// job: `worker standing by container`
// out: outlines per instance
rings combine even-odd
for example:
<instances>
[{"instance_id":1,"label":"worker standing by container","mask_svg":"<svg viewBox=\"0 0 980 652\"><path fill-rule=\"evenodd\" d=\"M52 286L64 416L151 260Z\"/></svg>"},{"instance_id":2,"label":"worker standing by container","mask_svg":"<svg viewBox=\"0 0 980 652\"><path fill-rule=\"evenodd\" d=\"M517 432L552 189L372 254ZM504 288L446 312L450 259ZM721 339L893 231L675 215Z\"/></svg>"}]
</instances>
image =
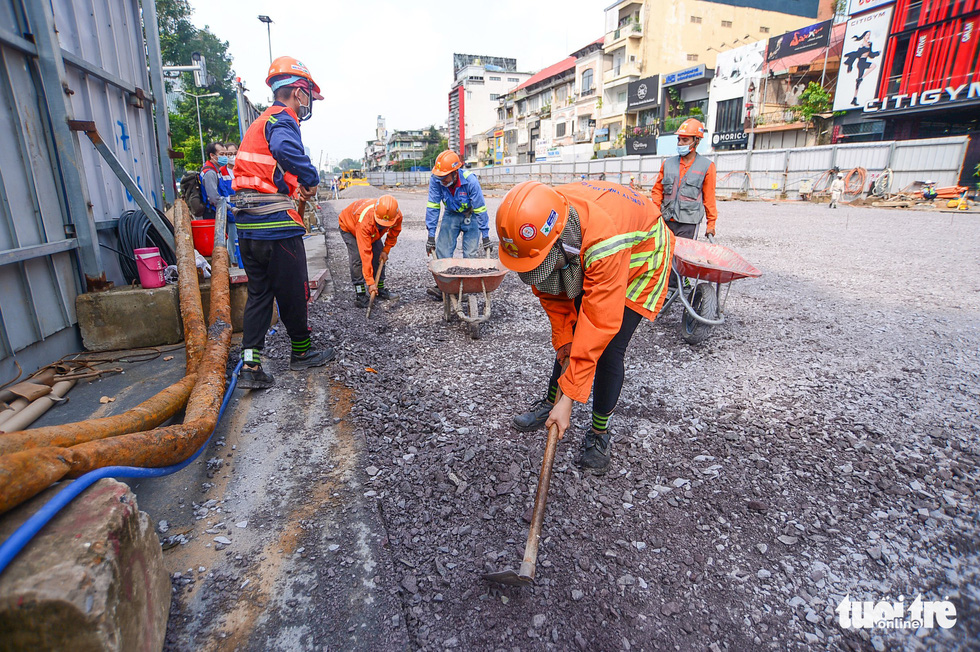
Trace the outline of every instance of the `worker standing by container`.
<instances>
[{"instance_id":1,"label":"worker standing by container","mask_svg":"<svg viewBox=\"0 0 980 652\"><path fill-rule=\"evenodd\" d=\"M581 182L552 188L533 180L517 184L504 198L495 216L501 263L518 274L538 298L551 324L552 342L556 355L547 394L527 412L513 418L515 427L525 432L557 423L560 436L569 426L573 400L584 403L593 394L592 427L583 440L578 464L596 474L605 473L612 457L609 419L617 403L625 377L624 355L634 332L642 318L655 319L664 301L674 239L648 198L612 182ZM556 402L559 386L564 396Z\"/></svg>"},{"instance_id":2,"label":"worker standing by container","mask_svg":"<svg viewBox=\"0 0 980 652\"><path fill-rule=\"evenodd\" d=\"M381 299L390 299L390 293L385 287L385 268L378 274L381 264L386 263L401 231L403 216L394 197L389 194L376 199L363 199L355 201L339 213L339 224L342 238L347 246L350 264L351 279L355 290L355 301L359 307L368 307L369 297L376 296Z\"/></svg>"},{"instance_id":3,"label":"worker standing by container","mask_svg":"<svg viewBox=\"0 0 980 652\"><path fill-rule=\"evenodd\" d=\"M200 172L199 179L202 197L205 209L202 219L214 219L220 198L232 191L230 187L223 188L221 169L227 164L227 160L222 143L218 142L210 142L205 149L205 159Z\"/></svg>"},{"instance_id":4,"label":"worker standing by container","mask_svg":"<svg viewBox=\"0 0 980 652\"><path fill-rule=\"evenodd\" d=\"M311 341L307 307L309 296L303 218L294 208L291 197L296 193L303 200L314 197L319 181L318 172L305 152L300 133L300 123L311 118L313 101L323 99L308 69L299 60L284 56L273 60L266 81L274 92L274 104L263 112L248 128L236 158L236 172L233 184L236 195L237 220L243 261L248 278L248 297L244 308L243 363L238 386L254 389L269 388L274 382L272 375L262 369L260 357L275 301L292 345L289 369L299 370L322 365L336 357L332 347L316 350Z\"/></svg>"},{"instance_id":5,"label":"worker standing by container","mask_svg":"<svg viewBox=\"0 0 980 652\"><path fill-rule=\"evenodd\" d=\"M476 176L463 168L463 164L458 155L449 149L437 155L430 178L426 216L427 239L426 250L427 255L435 254L436 258L452 258L455 251L459 237L462 232L462 252L464 258L474 258L493 249L489 235L489 219L480 184ZM441 300L442 296L437 287L427 289L431 297ZM440 216L440 211L443 206L442 222L436 239L436 231Z\"/></svg>"}]
</instances>

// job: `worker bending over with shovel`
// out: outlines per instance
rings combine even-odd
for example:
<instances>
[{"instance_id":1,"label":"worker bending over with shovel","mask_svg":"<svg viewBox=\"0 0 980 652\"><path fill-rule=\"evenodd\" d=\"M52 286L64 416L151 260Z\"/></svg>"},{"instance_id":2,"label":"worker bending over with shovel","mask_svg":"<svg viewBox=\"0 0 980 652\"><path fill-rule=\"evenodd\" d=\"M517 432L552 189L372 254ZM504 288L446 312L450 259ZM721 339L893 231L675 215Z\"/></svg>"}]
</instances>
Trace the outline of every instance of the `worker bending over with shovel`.
<instances>
[{"instance_id":1,"label":"worker bending over with shovel","mask_svg":"<svg viewBox=\"0 0 980 652\"><path fill-rule=\"evenodd\" d=\"M389 300L390 294L385 287L385 272L384 267L401 231L403 216L394 197L388 194L376 199L363 199L355 201L340 212L339 223L342 237L347 247L349 257L351 278L355 291L355 300L358 307L368 307L370 296Z\"/></svg>"},{"instance_id":2,"label":"worker bending over with shovel","mask_svg":"<svg viewBox=\"0 0 980 652\"><path fill-rule=\"evenodd\" d=\"M546 397L512 421L517 429L528 432L556 423L561 437L569 426L573 401L586 402L593 391L592 428L585 436L577 464L597 474L606 473L611 458L609 420L619 398L625 376L624 356L630 340L641 319L655 320L665 298L674 238L650 200L623 186L609 182L582 182L552 187L533 181L519 183L506 195L495 216L502 262L532 288L550 320L556 357ZM555 404L559 386L563 395ZM564 361L568 361L567 371L561 371Z\"/></svg>"}]
</instances>

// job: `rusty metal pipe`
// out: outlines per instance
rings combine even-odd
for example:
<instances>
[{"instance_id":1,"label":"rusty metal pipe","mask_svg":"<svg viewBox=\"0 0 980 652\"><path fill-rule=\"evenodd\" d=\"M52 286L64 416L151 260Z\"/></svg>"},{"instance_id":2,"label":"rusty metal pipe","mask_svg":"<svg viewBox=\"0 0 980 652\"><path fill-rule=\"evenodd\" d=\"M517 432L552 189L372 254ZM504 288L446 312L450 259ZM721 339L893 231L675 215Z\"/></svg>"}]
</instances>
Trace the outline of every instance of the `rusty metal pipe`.
<instances>
[{"instance_id":1,"label":"rusty metal pipe","mask_svg":"<svg viewBox=\"0 0 980 652\"><path fill-rule=\"evenodd\" d=\"M203 355L206 339L204 319L200 288L198 280L189 209L181 198L174 205L174 214L176 238L176 247L180 309L183 320L186 354L186 366L188 375L195 373Z\"/></svg>"},{"instance_id":2,"label":"rusty metal pipe","mask_svg":"<svg viewBox=\"0 0 980 652\"><path fill-rule=\"evenodd\" d=\"M212 297L208 343L195 386L187 405L184 423L87 443L72 447L68 458L71 465L70 477L77 477L96 468L112 465L147 467L161 467L179 463L194 453L204 442L215 427L226 384L226 364L230 348L232 332L230 310L230 282L228 274L228 253L226 247L217 247L212 254Z\"/></svg>"}]
</instances>

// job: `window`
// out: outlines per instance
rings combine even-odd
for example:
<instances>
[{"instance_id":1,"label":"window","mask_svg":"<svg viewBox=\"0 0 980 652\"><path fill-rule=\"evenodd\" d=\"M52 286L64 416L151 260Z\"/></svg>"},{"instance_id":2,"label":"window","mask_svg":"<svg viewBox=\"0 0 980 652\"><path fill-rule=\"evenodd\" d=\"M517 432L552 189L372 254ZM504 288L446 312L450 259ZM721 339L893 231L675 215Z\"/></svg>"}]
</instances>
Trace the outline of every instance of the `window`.
<instances>
[{"instance_id":1,"label":"window","mask_svg":"<svg viewBox=\"0 0 980 652\"><path fill-rule=\"evenodd\" d=\"M691 16L690 18L690 22L696 24L701 24L703 19L699 16Z\"/></svg>"},{"instance_id":2,"label":"window","mask_svg":"<svg viewBox=\"0 0 980 652\"><path fill-rule=\"evenodd\" d=\"M625 102L627 99L627 91L620 91L617 96L617 101L620 102Z\"/></svg>"},{"instance_id":3,"label":"window","mask_svg":"<svg viewBox=\"0 0 980 652\"><path fill-rule=\"evenodd\" d=\"M501 77L497 76L490 76L489 79L491 81L501 81Z\"/></svg>"},{"instance_id":4,"label":"window","mask_svg":"<svg viewBox=\"0 0 980 652\"><path fill-rule=\"evenodd\" d=\"M592 67L583 71L581 84L583 95L591 91L593 87L593 77L594 73Z\"/></svg>"},{"instance_id":5,"label":"window","mask_svg":"<svg viewBox=\"0 0 980 652\"><path fill-rule=\"evenodd\" d=\"M733 23L731 22L733 21L726 20L722 20L721 22L721 26L727 28L731 28Z\"/></svg>"},{"instance_id":6,"label":"window","mask_svg":"<svg viewBox=\"0 0 980 652\"><path fill-rule=\"evenodd\" d=\"M555 137L558 138L564 137L566 134L566 122L562 122L557 124L555 132Z\"/></svg>"},{"instance_id":7,"label":"window","mask_svg":"<svg viewBox=\"0 0 980 652\"><path fill-rule=\"evenodd\" d=\"M770 28L765 26L760 26L760 33L770 33Z\"/></svg>"},{"instance_id":8,"label":"window","mask_svg":"<svg viewBox=\"0 0 980 652\"><path fill-rule=\"evenodd\" d=\"M472 91L466 91L466 99L472 99Z\"/></svg>"},{"instance_id":9,"label":"window","mask_svg":"<svg viewBox=\"0 0 980 652\"><path fill-rule=\"evenodd\" d=\"M495 101L499 99L500 95L498 94L490 94L490 99L491 101Z\"/></svg>"},{"instance_id":10,"label":"window","mask_svg":"<svg viewBox=\"0 0 980 652\"><path fill-rule=\"evenodd\" d=\"M517 78L513 78L509 77L507 79L508 82L515 83L519 83L521 79Z\"/></svg>"},{"instance_id":11,"label":"window","mask_svg":"<svg viewBox=\"0 0 980 652\"><path fill-rule=\"evenodd\" d=\"M700 55L696 54L688 54L687 57L687 61L691 61L694 62L698 61Z\"/></svg>"},{"instance_id":12,"label":"window","mask_svg":"<svg viewBox=\"0 0 980 652\"><path fill-rule=\"evenodd\" d=\"M743 127L742 112L743 98L736 98L723 101L717 103L717 115L715 129L716 132L728 132L741 131Z\"/></svg>"}]
</instances>

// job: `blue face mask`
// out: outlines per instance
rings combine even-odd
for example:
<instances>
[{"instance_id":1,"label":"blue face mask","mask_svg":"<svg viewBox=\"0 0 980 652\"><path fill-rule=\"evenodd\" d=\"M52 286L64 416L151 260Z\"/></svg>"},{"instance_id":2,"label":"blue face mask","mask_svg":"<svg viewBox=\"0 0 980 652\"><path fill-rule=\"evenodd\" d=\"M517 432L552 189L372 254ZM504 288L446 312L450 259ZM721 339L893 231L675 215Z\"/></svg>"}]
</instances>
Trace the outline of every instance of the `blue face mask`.
<instances>
[{"instance_id":1,"label":"blue face mask","mask_svg":"<svg viewBox=\"0 0 980 652\"><path fill-rule=\"evenodd\" d=\"M224 155L220 155L219 157L218 155L218 164L221 166L226 166L228 163L228 157Z\"/></svg>"},{"instance_id":2,"label":"blue face mask","mask_svg":"<svg viewBox=\"0 0 980 652\"><path fill-rule=\"evenodd\" d=\"M677 145L677 151L680 156L684 156L688 154L691 150L691 145L683 145L685 146Z\"/></svg>"}]
</instances>

